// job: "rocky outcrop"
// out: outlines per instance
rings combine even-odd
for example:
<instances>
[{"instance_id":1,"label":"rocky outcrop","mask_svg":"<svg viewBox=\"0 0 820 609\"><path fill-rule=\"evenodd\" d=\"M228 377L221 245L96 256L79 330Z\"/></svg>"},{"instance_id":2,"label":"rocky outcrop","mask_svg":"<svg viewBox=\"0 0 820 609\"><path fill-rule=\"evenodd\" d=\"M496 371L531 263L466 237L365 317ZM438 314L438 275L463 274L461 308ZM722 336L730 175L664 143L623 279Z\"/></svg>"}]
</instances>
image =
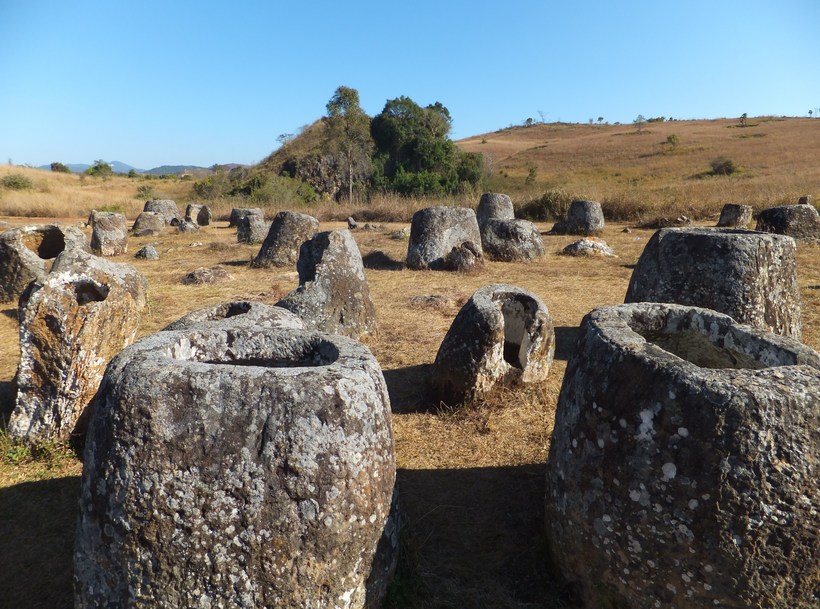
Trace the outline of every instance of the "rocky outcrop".
<instances>
[{"instance_id":1,"label":"rocky outcrop","mask_svg":"<svg viewBox=\"0 0 820 609\"><path fill-rule=\"evenodd\" d=\"M0 302L9 302L17 299L32 281L44 281L54 259L64 251L76 249L87 250L88 244L85 236L78 228L53 224L23 226L0 233Z\"/></svg>"},{"instance_id":2,"label":"rocky outcrop","mask_svg":"<svg viewBox=\"0 0 820 609\"><path fill-rule=\"evenodd\" d=\"M298 260L300 245L311 238L319 231L319 221L310 215L291 211L284 211L277 214L272 223L258 254L251 263L252 267L262 268L276 266L293 266Z\"/></svg>"},{"instance_id":3,"label":"rocky outcrop","mask_svg":"<svg viewBox=\"0 0 820 609\"><path fill-rule=\"evenodd\" d=\"M485 397L496 387L540 382L546 379L553 360L555 341L554 327L548 309L536 295L515 286L502 284L495 284L479 289L461 309L449 329L437 353L432 374L432 386L437 397L446 404L455 405Z\"/></svg>"},{"instance_id":4,"label":"rocky outcrop","mask_svg":"<svg viewBox=\"0 0 820 609\"><path fill-rule=\"evenodd\" d=\"M796 273L795 242L789 237L732 229L686 228L660 229L650 240L636 265L627 291L625 302L665 302L704 307L729 315L736 320L779 334L799 338L801 333L799 289Z\"/></svg>"},{"instance_id":5,"label":"rocky outcrop","mask_svg":"<svg viewBox=\"0 0 820 609\"><path fill-rule=\"evenodd\" d=\"M128 265L110 262L80 250L66 251L58 257L50 274L41 282L35 283L27 293L27 302L21 313L20 342L21 355L17 375L18 394L8 431L14 436L33 442L45 440L66 440L83 432L88 408L102 378L107 363L135 338L146 301L147 282L137 271Z\"/></svg>"},{"instance_id":6,"label":"rocky outcrop","mask_svg":"<svg viewBox=\"0 0 820 609\"><path fill-rule=\"evenodd\" d=\"M753 209L750 205L732 204L726 204L722 209L719 219L717 223L717 227L726 227L747 228L753 217Z\"/></svg>"},{"instance_id":7,"label":"rocky outcrop","mask_svg":"<svg viewBox=\"0 0 820 609\"><path fill-rule=\"evenodd\" d=\"M230 213L229 220L229 227L236 227L240 219L249 216L255 217L264 221L264 212L259 208L233 208Z\"/></svg>"},{"instance_id":8,"label":"rocky outcrop","mask_svg":"<svg viewBox=\"0 0 820 609\"><path fill-rule=\"evenodd\" d=\"M340 230L319 233L301 245L297 268L300 286L276 304L294 313L301 318L309 329L357 338L361 335L374 332L377 327L376 312L371 298L360 252L349 230Z\"/></svg>"},{"instance_id":9,"label":"rocky outcrop","mask_svg":"<svg viewBox=\"0 0 820 609\"><path fill-rule=\"evenodd\" d=\"M108 368L95 409L86 444L74 562L76 607L89 608L142 606L161 607L315 608L321 607L374 608L380 606L397 556L397 526L394 508L395 462L388 393L377 361L365 347L347 338L295 330L260 329L241 324L236 327L209 327L158 333L123 351Z\"/></svg>"},{"instance_id":10,"label":"rocky outcrop","mask_svg":"<svg viewBox=\"0 0 820 609\"><path fill-rule=\"evenodd\" d=\"M184 330L193 328L214 327L235 327L239 325L249 325L256 328L279 328L304 329L304 323L295 315L289 311L279 307L251 301L233 301L212 306L190 312L166 327L164 331Z\"/></svg>"},{"instance_id":11,"label":"rocky outcrop","mask_svg":"<svg viewBox=\"0 0 820 609\"><path fill-rule=\"evenodd\" d=\"M114 212L102 212L94 210L91 214L92 237L90 245L93 253L99 256L113 256L127 252L128 229L125 215Z\"/></svg>"},{"instance_id":12,"label":"rocky outcrop","mask_svg":"<svg viewBox=\"0 0 820 609\"><path fill-rule=\"evenodd\" d=\"M468 242L481 254L481 237L475 213L472 209L466 208L440 206L427 208L417 211L412 218L406 263L408 268L420 270L426 269L441 270L445 268L445 259L452 250Z\"/></svg>"},{"instance_id":13,"label":"rocky outcrop","mask_svg":"<svg viewBox=\"0 0 820 609\"><path fill-rule=\"evenodd\" d=\"M479 227L483 229L485 222L492 219L497 220L510 220L514 219L514 207L512 201L508 195L499 193L484 193L481 197L476 212L476 216Z\"/></svg>"},{"instance_id":14,"label":"rocky outcrop","mask_svg":"<svg viewBox=\"0 0 820 609\"><path fill-rule=\"evenodd\" d=\"M756 230L766 232L790 236L799 241L806 242L820 242L820 215L812 205L806 204L775 207L764 210L758 215Z\"/></svg>"},{"instance_id":15,"label":"rocky outcrop","mask_svg":"<svg viewBox=\"0 0 820 609\"><path fill-rule=\"evenodd\" d=\"M212 213L210 208L208 205L196 204L188 204L186 208L185 219L196 224L198 226L208 226L212 220Z\"/></svg>"},{"instance_id":16,"label":"rocky outcrop","mask_svg":"<svg viewBox=\"0 0 820 609\"><path fill-rule=\"evenodd\" d=\"M143 211L137 217L131 229L133 236L157 236L162 234L165 228L166 224L164 216L157 212Z\"/></svg>"},{"instance_id":17,"label":"rocky outcrop","mask_svg":"<svg viewBox=\"0 0 820 609\"><path fill-rule=\"evenodd\" d=\"M683 608L720 606L735 609L771 607L805 609L816 607L820 538L816 511L820 501L820 437L820 355L796 341L736 323L730 317L703 309L666 304L640 303L599 308L584 318L575 352L569 362L558 402L547 467L546 526L553 561L567 578L579 585L586 607Z\"/></svg>"},{"instance_id":18,"label":"rocky outcrop","mask_svg":"<svg viewBox=\"0 0 820 609\"><path fill-rule=\"evenodd\" d=\"M605 226L605 222L604 217L600 203L595 201L581 200L574 200L570 205L566 220L556 223L550 231L554 234L565 234L594 235L602 232Z\"/></svg>"},{"instance_id":19,"label":"rocky outcrop","mask_svg":"<svg viewBox=\"0 0 820 609\"><path fill-rule=\"evenodd\" d=\"M166 225L176 226L182 221L183 217L175 201L164 199L155 199L146 202L142 211L158 213L163 219Z\"/></svg>"},{"instance_id":20,"label":"rocky outcrop","mask_svg":"<svg viewBox=\"0 0 820 609\"><path fill-rule=\"evenodd\" d=\"M485 256L492 260L508 262L529 262L544 255L544 247L542 238L539 230L533 223L525 220L507 219L486 219L481 227L482 248Z\"/></svg>"}]
</instances>

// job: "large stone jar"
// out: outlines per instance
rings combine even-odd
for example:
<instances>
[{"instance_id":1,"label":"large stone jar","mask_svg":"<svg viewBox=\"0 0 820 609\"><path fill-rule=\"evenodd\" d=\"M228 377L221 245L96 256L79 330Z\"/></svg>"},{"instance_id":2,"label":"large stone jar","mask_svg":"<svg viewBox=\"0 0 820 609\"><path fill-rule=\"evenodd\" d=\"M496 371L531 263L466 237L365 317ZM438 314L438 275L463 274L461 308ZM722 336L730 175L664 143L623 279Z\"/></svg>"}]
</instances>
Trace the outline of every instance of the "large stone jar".
<instances>
[{"instance_id":1,"label":"large stone jar","mask_svg":"<svg viewBox=\"0 0 820 609\"><path fill-rule=\"evenodd\" d=\"M103 381L87 438L75 556L76 607L298 607L378 607L396 560L395 516L392 512L395 477L395 462L388 393L377 361L363 345L345 337L287 329L258 329L242 324L234 328L213 326L159 333L135 343L112 362Z\"/></svg>"},{"instance_id":2,"label":"large stone jar","mask_svg":"<svg viewBox=\"0 0 820 609\"><path fill-rule=\"evenodd\" d=\"M578 582L587 607L682 608L704 607L816 609L820 568L818 509L820 505L820 355L795 340L735 323L731 318L705 309L666 304L640 303L599 308L586 316L561 389L547 465L546 525L553 558L568 579Z\"/></svg>"},{"instance_id":3,"label":"large stone jar","mask_svg":"<svg viewBox=\"0 0 820 609\"><path fill-rule=\"evenodd\" d=\"M634 269L624 302L665 302L703 307L727 314L736 320L779 334L800 339L801 332L799 288L796 271L796 243L791 237L736 229L702 228L668 228L657 231L648 242Z\"/></svg>"}]
</instances>

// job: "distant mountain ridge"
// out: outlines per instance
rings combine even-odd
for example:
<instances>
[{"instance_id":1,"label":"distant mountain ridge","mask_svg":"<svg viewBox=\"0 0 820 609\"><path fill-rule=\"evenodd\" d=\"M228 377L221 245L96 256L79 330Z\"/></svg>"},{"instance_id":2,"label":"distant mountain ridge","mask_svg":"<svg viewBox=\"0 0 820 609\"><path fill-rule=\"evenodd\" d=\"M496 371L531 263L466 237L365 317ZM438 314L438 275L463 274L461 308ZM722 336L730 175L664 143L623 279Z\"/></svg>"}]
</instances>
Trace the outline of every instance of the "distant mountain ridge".
<instances>
[{"instance_id":1,"label":"distant mountain ridge","mask_svg":"<svg viewBox=\"0 0 820 609\"><path fill-rule=\"evenodd\" d=\"M190 165L165 165L146 170L137 168L123 162L117 161L105 161L111 166L114 173L122 174L126 174L133 170L138 174L157 175L170 175L174 174L178 175L187 173L204 172L210 172L212 168ZM65 165L74 173L83 173L93 165L85 163L69 163ZM229 170L243 165L231 163L219 166L225 169ZM37 167L43 170L50 170L50 164Z\"/></svg>"}]
</instances>

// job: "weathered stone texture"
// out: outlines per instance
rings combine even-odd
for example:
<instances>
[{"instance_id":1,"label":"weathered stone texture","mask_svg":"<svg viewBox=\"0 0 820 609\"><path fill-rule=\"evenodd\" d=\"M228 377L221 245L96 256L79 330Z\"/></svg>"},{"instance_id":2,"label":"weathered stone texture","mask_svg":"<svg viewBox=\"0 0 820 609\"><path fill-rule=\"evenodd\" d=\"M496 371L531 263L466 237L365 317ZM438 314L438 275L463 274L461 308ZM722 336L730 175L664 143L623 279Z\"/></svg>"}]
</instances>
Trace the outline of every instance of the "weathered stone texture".
<instances>
[{"instance_id":1,"label":"weathered stone texture","mask_svg":"<svg viewBox=\"0 0 820 609\"><path fill-rule=\"evenodd\" d=\"M515 286L503 284L492 284L479 289L458 313L439 348L433 368L432 377L433 390L441 401L453 405L482 398L499 385L513 386L519 384L533 383L545 380L552 363L555 345L554 327L548 309L536 295Z\"/></svg>"},{"instance_id":2,"label":"weathered stone texture","mask_svg":"<svg viewBox=\"0 0 820 609\"><path fill-rule=\"evenodd\" d=\"M199 226L208 226L212 220L212 213L210 208L208 205L196 204L188 204L186 208L185 219L194 223Z\"/></svg>"},{"instance_id":3,"label":"weathered stone texture","mask_svg":"<svg viewBox=\"0 0 820 609\"><path fill-rule=\"evenodd\" d=\"M789 236L804 242L820 242L820 215L812 205L799 204L794 205L775 207L764 210L758 216L756 230Z\"/></svg>"},{"instance_id":4,"label":"weathered stone texture","mask_svg":"<svg viewBox=\"0 0 820 609\"><path fill-rule=\"evenodd\" d=\"M143 211L137 217L131 229L133 236L154 236L161 235L165 229L166 223L164 216L157 212Z\"/></svg>"},{"instance_id":5,"label":"weathered stone texture","mask_svg":"<svg viewBox=\"0 0 820 609\"><path fill-rule=\"evenodd\" d=\"M128 229L125 215L114 212L102 212L94 210L91 214L92 237L90 245L93 253L99 256L113 256L127 252Z\"/></svg>"},{"instance_id":6,"label":"weathered stone texture","mask_svg":"<svg viewBox=\"0 0 820 609\"><path fill-rule=\"evenodd\" d=\"M595 201L581 200L574 200L570 205L567 215L567 219L556 223L551 230L552 233L559 234L568 234L591 235L599 233L604 230L605 224L603 212L600 203Z\"/></svg>"},{"instance_id":7,"label":"weathered stone texture","mask_svg":"<svg viewBox=\"0 0 820 609\"><path fill-rule=\"evenodd\" d=\"M732 204L726 204L722 209L717 225L719 227L728 227L747 228L753 217L753 209L750 205Z\"/></svg>"},{"instance_id":8,"label":"weathered stone texture","mask_svg":"<svg viewBox=\"0 0 820 609\"><path fill-rule=\"evenodd\" d=\"M155 247L151 245L146 245L136 252L135 257L137 258L151 260L159 260L159 255Z\"/></svg>"},{"instance_id":9,"label":"weathered stone texture","mask_svg":"<svg viewBox=\"0 0 820 609\"><path fill-rule=\"evenodd\" d=\"M486 219L481 226L481 236L484 255L491 260L510 262L517 261L531 261L544 255L544 249L543 240L539 230L532 222L518 219Z\"/></svg>"},{"instance_id":10,"label":"weathered stone texture","mask_svg":"<svg viewBox=\"0 0 820 609\"><path fill-rule=\"evenodd\" d=\"M284 211L277 214L272 223L259 252L250 265L254 267L293 266L298 260L300 245L311 238L319 231L319 221L310 215L291 211Z\"/></svg>"},{"instance_id":11,"label":"weathered stone texture","mask_svg":"<svg viewBox=\"0 0 820 609\"><path fill-rule=\"evenodd\" d=\"M227 269L223 266L218 265L213 267L200 267L188 273L181 278L181 283L185 285L199 285L212 284L232 278Z\"/></svg>"},{"instance_id":12,"label":"weathered stone texture","mask_svg":"<svg viewBox=\"0 0 820 609\"><path fill-rule=\"evenodd\" d=\"M512 201L508 195L500 193L484 193L481 197L476 212L477 221L482 230L485 222L490 219L501 220L510 220L514 219L514 207Z\"/></svg>"},{"instance_id":13,"label":"weathered stone texture","mask_svg":"<svg viewBox=\"0 0 820 609\"><path fill-rule=\"evenodd\" d=\"M665 304L641 303L596 309L583 320L575 353L569 361L558 403L547 466L546 526L553 560L567 578L579 584L586 607L629 607L635 609L707 607L801 609L817 608L820 573L820 530L818 520L820 461L820 355L796 341L736 323L727 316L704 309Z\"/></svg>"},{"instance_id":14,"label":"weathered stone texture","mask_svg":"<svg viewBox=\"0 0 820 609\"><path fill-rule=\"evenodd\" d=\"M269 231L269 226L262 216L248 215L238 219L236 225L237 233L237 242L242 243L254 244L263 243Z\"/></svg>"},{"instance_id":15,"label":"weathered stone texture","mask_svg":"<svg viewBox=\"0 0 820 609\"><path fill-rule=\"evenodd\" d=\"M0 233L0 302L7 302L17 299L32 281L44 281L54 259L65 250L79 249L88 250L88 244L85 236L78 228L53 224L23 226Z\"/></svg>"},{"instance_id":16,"label":"weathered stone texture","mask_svg":"<svg viewBox=\"0 0 820 609\"><path fill-rule=\"evenodd\" d=\"M561 254L571 256L598 256L611 257L615 255L613 250L605 241L595 238L584 238L568 245L562 249Z\"/></svg>"},{"instance_id":17,"label":"weathered stone texture","mask_svg":"<svg viewBox=\"0 0 820 609\"><path fill-rule=\"evenodd\" d=\"M152 212L160 214L163 218L166 225L177 226L183 218L179 208L175 201L171 200L154 199L146 202L143 211L146 212Z\"/></svg>"},{"instance_id":18,"label":"weathered stone texture","mask_svg":"<svg viewBox=\"0 0 820 609\"><path fill-rule=\"evenodd\" d=\"M624 302L665 302L704 307L729 315L736 320L779 334L799 338L801 333L799 287L796 274L796 247L793 239L783 236L732 229L686 228L660 229L650 240L635 267Z\"/></svg>"},{"instance_id":19,"label":"weathered stone texture","mask_svg":"<svg viewBox=\"0 0 820 609\"><path fill-rule=\"evenodd\" d=\"M264 212L259 208L233 208L230 213L229 220L229 227L236 227L240 219L249 216L256 217L260 219L264 219Z\"/></svg>"},{"instance_id":20,"label":"weathered stone texture","mask_svg":"<svg viewBox=\"0 0 820 609\"><path fill-rule=\"evenodd\" d=\"M472 209L466 208L438 206L423 209L416 212L412 218L406 263L408 268L421 270L426 269L440 270L444 268L444 260L451 251L466 242L471 242L481 252L481 237L475 213Z\"/></svg>"},{"instance_id":21,"label":"weathered stone texture","mask_svg":"<svg viewBox=\"0 0 820 609\"><path fill-rule=\"evenodd\" d=\"M304 324L301 319L289 311L279 307L251 301L233 301L212 306L190 312L171 324L165 327L163 331L171 331L195 328L202 328L205 324L209 326L232 327L239 325L250 325L257 328L279 328L304 329Z\"/></svg>"},{"instance_id":22,"label":"weathered stone texture","mask_svg":"<svg viewBox=\"0 0 820 609\"><path fill-rule=\"evenodd\" d=\"M74 560L76 606L84 609L139 606L163 608L194 607L257 609L262 607L313 609L317 607L378 608L397 557L397 532L394 508L395 460L387 388L376 360L365 347L347 338L295 330L258 329L244 325L158 333L121 352L106 372L87 438Z\"/></svg>"},{"instance_id":23,"label":"weathered stone texture","mask_svg":"<svg viewBox=\"0 0 820 609\"><path fill-rule=\"evenodd\" d=\"M480 246L470 241L466 241L454 247L445 257L442 268L444 270L465 273L473 273L480 272L485 266L482 252Z\"/></svg>"},{"instance_id":24,"label":"weathered stone texture","mask_svg":"<svg viewBox=\"0 0 820 609\"><path fill-rule=\"evenodd\" d=\"M371 298L360 252L349 230L340 230L319 233L301 245L297 267L299 286L276 304L293 312L303 320L307 328L357 338L363 334L374 332L377 327L376 312Z\"/></svg>"},{"instance_id":25,"label":"weathered stone texture","mask_svg":"<svg viewBox=\"0 0 820 609\"><path fill-rule=\"evenodd\" d=\"M17 376L18 393L15 407L9 423L9 431L12 435L32 441L63 440L83 432L88 408L102 378L107 363L135 338L146 301L147 282L137 271L128 265L110 262L80 250L65 251L58 257L50 274L41 282L35 283L27 293L27 302L21 312L20 345L21 353Z\"/></svg>"}]
</instances>

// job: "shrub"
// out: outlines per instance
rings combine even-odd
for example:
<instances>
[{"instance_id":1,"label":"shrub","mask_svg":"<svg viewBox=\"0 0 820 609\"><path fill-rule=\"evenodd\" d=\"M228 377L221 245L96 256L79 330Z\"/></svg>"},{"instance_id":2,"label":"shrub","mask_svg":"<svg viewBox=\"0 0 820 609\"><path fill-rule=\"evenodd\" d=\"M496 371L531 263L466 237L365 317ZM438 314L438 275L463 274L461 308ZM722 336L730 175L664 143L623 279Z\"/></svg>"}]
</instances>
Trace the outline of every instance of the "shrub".
<instances>
[{"instance_id":1,"label":"shrub","mask_svg":"<svg viewBox=\"0 0 820 609\"><path fill-rule=\"evenodd\" d=\"M59 162L52 162L49 169L53 172L67 173L71 173L70 168L64 164Z\"/></svg>"},{"instance_id":2,"label":"shrub","mask_svg":"<svg viewBox=\"0 0 820 609\"><path fill-rule=\"evenodd\" d=\"M738 171L738 168L732 160L726 157L719 157L710 161L711 171L711 175L730 175Z\"/></svg>"},{"instance_id":3,"label":"shrub","mask_svg":"<svg viewBox=\"0 0 820 609\"><path fill-rule=\"evenodd\" d=\"M3 177L0 183L4 188L16 190L32 189L32 181L27 177L20 174L10 174Z\"/></svg>"},{"instance_id":4,"label":"shrub","mask_svg":"<svg viewBox=\"0 0 820 609\"><path fill-rule=\"evenodd\" d=\"M147 200L155 198L153 185L148 184L144 184L137 187L136 194L136 199L142 199Z\"/></svg>"},{"instance_id":5,"label":"shrub","mask_svg":"<svg viewBox=\"0 0 820 609\"><path fill-rule=\"evenodd\" d=\"M668 136L665 141L665 144L669 145L672 150L676 149L680 143L680 139L678 135L673 133Z\"/></svg>"},{"instance_id":6,"label":"shrub","mask_svg":"<svg viewBox=\"0 0 820 609\"><path fill-rule=\"evenodd\" d=\"M522 205L515 216L525 219L533 221L557 220L565 218L571 203L576 197L560 189L553 189L544 193L540 198L532 200Z\"/></svg>"},{"instance_id":7,"label":"shrub","mask_svg":"<svg viewBox=\"0 0 820 609\"><path fill-rule=\"evenodd\" d=\"M100 177L107 178L113 175L113 170L111 165L102 160L96 160L92 166L88 168L85 172L88 175Z\"/></svg>"}]
</instances>

